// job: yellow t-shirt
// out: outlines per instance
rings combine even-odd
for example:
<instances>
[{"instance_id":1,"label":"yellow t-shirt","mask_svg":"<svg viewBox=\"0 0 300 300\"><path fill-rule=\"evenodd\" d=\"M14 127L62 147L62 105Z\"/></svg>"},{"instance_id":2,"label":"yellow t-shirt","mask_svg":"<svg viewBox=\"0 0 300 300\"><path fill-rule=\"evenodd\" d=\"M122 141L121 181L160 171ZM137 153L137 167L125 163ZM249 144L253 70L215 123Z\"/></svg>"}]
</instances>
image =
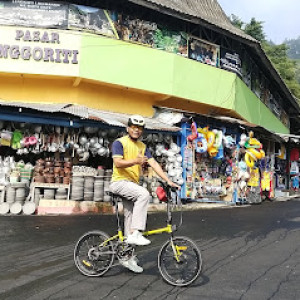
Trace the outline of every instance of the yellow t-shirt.
<instances>
[{"instance_id":1,"label":"yellow t-shirt","mask_svg":"<svg viewBox=\"0 0 300 300\"><path fill-rule=\"evenodd\" d=\"M112 148L112 158L119 157L125 159L123 160L128 160L136 158L140 151L144 155L151 159L152 157L150 153L146 148L146 146L143 142L139 141L134 141L128 135L118 139L113 143ZM123 168L118 168L113 164L113 169L112 182L116 181L125 180L134 182L138 184L141 173L141 165L135 165L131 167Z\"/></svg>"}]
</instances>

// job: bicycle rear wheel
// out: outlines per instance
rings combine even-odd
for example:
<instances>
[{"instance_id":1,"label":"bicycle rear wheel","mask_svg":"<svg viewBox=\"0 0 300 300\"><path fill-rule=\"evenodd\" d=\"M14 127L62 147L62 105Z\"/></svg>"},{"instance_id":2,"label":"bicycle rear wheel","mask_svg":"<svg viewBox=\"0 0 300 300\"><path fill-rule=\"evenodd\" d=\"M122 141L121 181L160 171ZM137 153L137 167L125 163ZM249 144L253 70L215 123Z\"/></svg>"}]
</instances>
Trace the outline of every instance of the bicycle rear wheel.
<instances>
[{"instance_id":1,"label":"bicycle rear wheel","mask_svg":"<svg viewBox=\"0 0 300 300\"><path fill-rule=\"evenodd\" d=\"M195 281L199 275L201 271L202 263L201 252L193 241L185 237L175 237L165 243L162 247L158 255L158 267L161 274L165 281L172 285L177 286L185 286L189 285Z\"/></svg>"},{"instance_id":2,"label":"bicycle rear wheel","mask_svg":"<svg viewBox=\"0 0 300 300\"><path fill-rule=\"evenodd\" d=\"M109 270L112 265L114 260L114 254L112 241L104 242L110 238L106 233L99 231L93 231L85 234L79 239L75 247L74 252L74 261L76 266L81 273L87 276L92 277L98 277L103 275Z\"/></svg>"}]
</instances>

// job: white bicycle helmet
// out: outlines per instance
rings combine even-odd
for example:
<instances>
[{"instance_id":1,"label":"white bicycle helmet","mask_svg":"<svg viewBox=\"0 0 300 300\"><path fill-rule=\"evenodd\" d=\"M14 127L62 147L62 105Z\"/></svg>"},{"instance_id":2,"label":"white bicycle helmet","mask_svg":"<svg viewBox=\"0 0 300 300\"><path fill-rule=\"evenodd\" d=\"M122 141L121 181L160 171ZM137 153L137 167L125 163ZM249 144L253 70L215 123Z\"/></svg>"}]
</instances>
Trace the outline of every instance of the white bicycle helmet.
<instances>
[{"instance_id":1,"label":"white bicycle helmet","mask_svg":"<svg viewBox=\"0 0 300 300\"><path fill-rule=\"evenodd\" d=\"M142 127L145 127L145 121L143 117L139 115L132 115L128 120L128 126L135 125Z\"/></svg>"}]
</instances>

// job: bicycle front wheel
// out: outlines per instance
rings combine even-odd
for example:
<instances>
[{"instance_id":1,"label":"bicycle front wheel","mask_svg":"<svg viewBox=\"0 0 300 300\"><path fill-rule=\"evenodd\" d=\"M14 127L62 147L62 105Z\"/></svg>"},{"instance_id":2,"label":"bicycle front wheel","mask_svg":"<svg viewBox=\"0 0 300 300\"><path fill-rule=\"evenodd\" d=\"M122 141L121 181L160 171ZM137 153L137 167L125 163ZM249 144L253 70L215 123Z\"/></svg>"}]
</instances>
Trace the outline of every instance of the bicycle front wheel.
<instances>
[{"instance_id":1,"label":"bicycle front wheel","mask_svg":"<svg viewBox=\"0 0 300 300\"><path fill-rule=\"evenodd\" d=\"M185 237L175 237L165 243L162 247L158 255L158 267L161 274L165 281L172 285L177 286L185 286L189 285L195 281L199 275L201 271L202 263L201 252L193 241Z\"/></svg>"},{"instance_id":2,"label":"bicycle front wheel","mask_svg":"<svg viewBox=\"0 0 300 300\"><path fill-rule=\"evenodd\" d=\"M76 266L81 273L87 276L92 277L98 277L103 275L109 270L113 263L114 259L114 253L112 241L106 242L110 237L105 233L100 231L93 231L85 234L79 239L75 247L74 252L74 261Z\"/></svg>"}]
</instances>

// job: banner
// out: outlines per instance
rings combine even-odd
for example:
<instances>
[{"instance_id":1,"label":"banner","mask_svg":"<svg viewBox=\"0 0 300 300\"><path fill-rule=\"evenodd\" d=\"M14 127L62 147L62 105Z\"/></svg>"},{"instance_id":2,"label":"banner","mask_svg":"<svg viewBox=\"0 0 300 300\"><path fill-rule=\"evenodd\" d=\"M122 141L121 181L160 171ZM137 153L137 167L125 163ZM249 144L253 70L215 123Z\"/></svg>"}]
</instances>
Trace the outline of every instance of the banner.
<instances>
[{"instance_id":1,"label":"banner","mask_svg":"<svg viewBox=\"0 0 300 300\"><path fill-rule=\"evenodd\" d=\"M97 8L80 5L70 4L69 6L69 10L68 29L75 29L95 33L114 37L118 37L114 29L112 21L110 18L109 13L105 10Z\"/></svg>"},{"instance_id":2,"label":"banner","mask_svg":"<svg viewBox=\"0 0 300 300\"><path fill-rule=\"evenodd\" d=\"M215 66L219 66L220 47L216 45L205 42L204 41L194 37L190 37L188 43L188 53L189 53L188 57L194 60L200 61L200 62L211 65Z\"/></svg>"},{"instance_id":3,"label":"banner","mask_svg":"<svg viewBox=\"0 0 300 300\"><path fill-rule=\"evenodd\" d=\"M28 1L24 0L20 1L16 0L14 1L0 1L0 24L5 25L11 25L26 26L31 27L33 26L45 28L67 28L68 5L61 3L56 3L33 1Z\"/></svg>"},{"instance_id":4,"label":"banner","mask_svg":"<svg viewBox=\"0 0 300 300\"><path fill-rule=\"evenodd\" d=\"M242 77L242 73L241 62L239 55L240 54L234 53L226 49L221 49L220 67L223 69L234 72L235 73Z\"/></svg>"},{"instance_id":5,"label":"banner","mask_svg":"<svg viewBox=\"0 0 300 300\"><path fill-rule=\"evenodd\" d=\"M118 34L118 38L127 41L129 41L153 47L155 30L157 29L157 24L155 23L138 19L125 15L119 14L116 12L112 12L110 16L113 22L115 30Z\"/></svg>"},{"instance_id":6,"label":"banner","mask_svg":"<svg viewBox=\"0 0 300 300\"><path fill-rule=\"evenodd\" d=\"M187 35L183 32L178 32L169 30L165 28L157 28L157 30L155 30L154 37L154 41L153 48L155 48L187 57L188 56L188 52Z\"/></svg>"}]
</instances>

